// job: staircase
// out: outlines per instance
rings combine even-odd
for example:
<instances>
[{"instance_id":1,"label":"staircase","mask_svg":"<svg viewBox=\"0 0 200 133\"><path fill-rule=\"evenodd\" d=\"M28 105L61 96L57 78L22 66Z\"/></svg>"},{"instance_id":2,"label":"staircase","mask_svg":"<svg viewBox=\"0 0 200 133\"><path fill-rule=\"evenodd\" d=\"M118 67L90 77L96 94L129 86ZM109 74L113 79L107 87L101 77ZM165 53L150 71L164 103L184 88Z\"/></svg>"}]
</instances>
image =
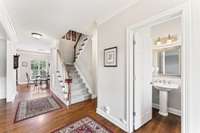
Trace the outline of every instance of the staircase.
<instances>
[{"instance_id":1,"label":"staircase","mask_svg":"<svg viewBox=\"0 0 200 133\"><path fill-rule=\"evenodd\" d=\"M70 78L72 79L71 90L71 104L77 103L83 101L87 100L91 98L91 94L88 92L88 88L86 86L83 82L83 81L80 76L78 72L74 66L75 65L66 65L66 67L69 77Z\"/></svg>"},{"instance_id":2,"label":"staircase","mask_svg":"<svg viewBox=\"0 0 200 133\"><path fill-rule=\"evenodd\" d=\"M80 35L80 38L78 39L79 41L74 47L74 52L75 50L74 57L74 62L76 62L76 61L79 57L80 56L82 51L83 51L86 44L88 40L88 37L85 35Z\"/></svg>"},{"instance_id":3,"label":"staircase","mask_svg":"<svg viewBox=\"0 0 200 133\"><path fill-rule=\"evenodd\" d=\"M82 77L78 70L76 70L76 68L73 64L71 65L66 65L64 62L63 56L61 54L59 50L57 52L57 68L55 80L55 85L56 87L52 90L55 95L65 104L68 106L68 105L73 104L87 100L91 98L91 94L89 93L89 89L84 81L81 77ZM74 56L74 64L79 57L85 45L87 40L88 40L87 36L83 35L78 39L79 41L74 48L75 51ZM66 79L72 79L72 84L71 82L69 87L69 85L70 84L66 83ZM68 95L71 94L70 96Z\"/></svg>"}]
</instances>

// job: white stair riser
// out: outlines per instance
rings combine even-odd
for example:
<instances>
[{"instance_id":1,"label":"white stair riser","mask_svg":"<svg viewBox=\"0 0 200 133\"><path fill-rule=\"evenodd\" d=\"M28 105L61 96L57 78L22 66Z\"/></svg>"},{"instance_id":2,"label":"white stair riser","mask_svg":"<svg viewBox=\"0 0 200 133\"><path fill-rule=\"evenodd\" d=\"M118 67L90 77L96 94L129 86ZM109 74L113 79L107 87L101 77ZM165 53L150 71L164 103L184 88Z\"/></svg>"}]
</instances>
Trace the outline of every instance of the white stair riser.
<instances>
[{"instance_id":1,"label":"white stair riser","mask_svg":"<svg viewBox=\"0 0 200 133\"><path fill-rule=\"evenodd\" d=\"M83 95L88 93L88 90L86 89L79 89L81 90L77 90L73 91L74 90L71 91L72 97L74 96L78 96Z\"/></svg>"},{"instance_id":2,"label":"white stair riser","mask_svg":"<svg viewBox=\"0 0 200 133\"><path fill-rule=\"evenodd\" d=\"M77 83L79 84L71 84L71 89L76 89L79 88L77 89L83 88L86 86L82 83Z\"/></svg>"},{"instance_id":3,"label":"white stair riser","mask_svg":"<svg viewBox=\"0 0 200 133\"><path fill-rule=\"evenodd\" d=\"M77 84L82 83L82 79L72 79L72 83L75 84Z\"/></svg>"},{"instance_id":4,"label":"white stair riser","mask_svg":"<svg viewBox=\"0 0 200 133\"><path fill-rule=\"evenodd\" d=\"M90 99L90 95L86 96L85 96L74 99L71 100L71 104L74 104L80 102L85 101L89 99Z\"/></svg>"}]
</instances>

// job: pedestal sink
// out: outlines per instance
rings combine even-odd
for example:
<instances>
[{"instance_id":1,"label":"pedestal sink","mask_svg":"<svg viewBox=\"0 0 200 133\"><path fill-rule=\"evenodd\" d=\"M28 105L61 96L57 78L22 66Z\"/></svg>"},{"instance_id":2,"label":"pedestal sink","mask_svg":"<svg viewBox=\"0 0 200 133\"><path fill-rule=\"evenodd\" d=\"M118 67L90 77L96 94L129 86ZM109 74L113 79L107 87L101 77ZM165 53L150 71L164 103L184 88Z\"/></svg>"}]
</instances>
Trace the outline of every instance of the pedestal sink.
<instances>
[{"instance_id":1,"label":"pedestal sink","mask_svg":"<svg viewBox=\"0 0 200 133\"><path fill-rule=\"evenodd\" d=\"M169 81L163 80L158 80L153 82L153 87L157 89L158 91L159 89L159 102L160 106L159 104L160 107L159 114L163 116L168 116L168 92L175 89L179 89L180 88L178 83L174 83Z\"/></svg>"}]
</instances>

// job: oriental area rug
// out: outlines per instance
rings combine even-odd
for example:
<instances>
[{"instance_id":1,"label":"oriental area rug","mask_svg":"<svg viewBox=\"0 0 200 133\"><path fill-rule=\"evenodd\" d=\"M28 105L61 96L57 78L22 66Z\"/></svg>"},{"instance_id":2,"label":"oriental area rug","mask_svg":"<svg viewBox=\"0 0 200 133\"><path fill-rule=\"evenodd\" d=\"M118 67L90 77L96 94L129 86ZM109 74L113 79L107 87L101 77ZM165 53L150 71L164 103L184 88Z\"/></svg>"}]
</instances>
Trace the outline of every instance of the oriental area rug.
<instances>
[{"instance_id":1,"label":"oriental area rug","mask_svg":"<svg viewBox=\"0 0 200 133\"><path fill-rule=\"evenodd\" d=\"M16 113L14 122L17 122L30 118L46 113L56 110L61 108L61 105L51 96L47 96L49 97L45 97L32 100L22 101L18 104L18 107Z\"/></svg>"},{"instance_id":2,"label":"oriental area rug","mask_svg":"<svg viewBox=\"0 0 200 133\"><path fill-rule=\"evenodd\" d=\"M52 132L55 133L113 133L113 132L106 128L101 125L94 120L90 117L86 117L84 118L83 118L71 124L56 130L57 131Z\"/></svg>"}]
</instances>

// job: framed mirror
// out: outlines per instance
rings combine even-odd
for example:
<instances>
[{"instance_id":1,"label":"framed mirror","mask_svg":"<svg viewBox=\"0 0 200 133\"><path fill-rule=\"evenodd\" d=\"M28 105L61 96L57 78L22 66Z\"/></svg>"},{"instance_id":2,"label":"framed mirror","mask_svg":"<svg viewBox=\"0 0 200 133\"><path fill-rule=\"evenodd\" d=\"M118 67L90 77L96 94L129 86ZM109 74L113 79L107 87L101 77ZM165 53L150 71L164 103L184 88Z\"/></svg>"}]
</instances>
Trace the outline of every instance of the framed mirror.
<instances>
[{"instance_id":1,"label":"framed mirror","mask_svg":"<svg viewBox=\"0 0 200 133\"><path fill-rule=\"evenodd\" d=\"M167 76L175 76L180 77L181 75L181 47L179 46L177 47L176 47L165 49L158 50L154 51L154 66L156 69L155 75L156 73L156 75Z\"/></svg>"}]
</instances>

